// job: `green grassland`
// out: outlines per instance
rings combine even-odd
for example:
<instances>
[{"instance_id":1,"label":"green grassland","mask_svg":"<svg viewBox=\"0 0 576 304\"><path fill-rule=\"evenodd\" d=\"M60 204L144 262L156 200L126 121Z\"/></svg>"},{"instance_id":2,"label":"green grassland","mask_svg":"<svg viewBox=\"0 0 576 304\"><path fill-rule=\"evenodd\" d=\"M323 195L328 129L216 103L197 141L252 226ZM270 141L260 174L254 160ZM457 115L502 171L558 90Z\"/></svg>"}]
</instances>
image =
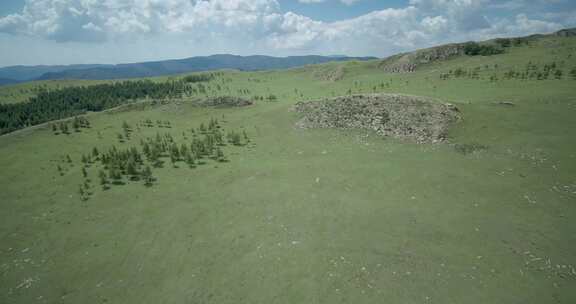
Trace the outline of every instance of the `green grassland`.
<instances>
[{"instance_id":1,"label":"green grassland","mask_svg":"<svg viewBox=\"0 0 576 304\"><path fill-rule=\"evenodd\" d=\"M0 303L539 303L576 303L576 266L576 82L568 73L576 64L576 38L549 37L495 56L464 57L428 65L410 74L384 74L377 68L378 62L351 62L265 72L224 72L228 94L247 97L275 94L277 101L259 101L248 107L216 109L194 107L187 98L162 104L141 103L136 106L87 115L92 127L69 135L54 135L49 125L25 129L0 137ZM464 119L451 130L449 144L420 144L380 138L366 131L304 130L293 127L299 116L289 109L297 101L365 92L402 93L434 97L457 105ZM154 169L155 185L147 188L140 182L131 182L103 191L97 183L98 165L87 168L94 192L88 201L82 201L77 191L82 179L80 157L94 148L138 146L139 140L166 131L181 143L189 130L216 117L226 129L245 130L252 143L242 147L223 147L229 162L209 162L191 169L184 165ZM505 79L503 74L512 69L524 69L527 63L545 64L562 61L563 78L542 80ZM124 144L117 141L124 120L134 126L145 119L170 121L171 128L138 128ZM479 67L478 80L467 77L440 79L442 74L460 68L468 70ZM335 70L342 76L336 81L322 75ZM74 164L62 164L64 155L70 155ZM67 167L62 177L56 169L58 165ZM0 88L4 95L15 87ZM498 82L488 79L498 74Z\"/></svg>"}]
</instances>

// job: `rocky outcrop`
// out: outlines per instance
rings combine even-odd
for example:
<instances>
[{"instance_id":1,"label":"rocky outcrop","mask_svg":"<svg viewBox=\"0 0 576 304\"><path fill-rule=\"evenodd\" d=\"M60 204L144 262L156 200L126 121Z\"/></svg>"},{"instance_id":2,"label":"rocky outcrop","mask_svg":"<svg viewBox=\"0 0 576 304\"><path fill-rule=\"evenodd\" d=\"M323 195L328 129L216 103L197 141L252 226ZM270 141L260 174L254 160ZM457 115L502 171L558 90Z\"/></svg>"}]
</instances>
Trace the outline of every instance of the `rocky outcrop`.
<instances>
[{"instance_id":1,"label":"rocky outcrop","mask_svg":"<svg viewBox=\"0 0 576 304\"><path fill-rule=\"evenodd\" d=\"M382 136L409 139L420 143L429 142L438 142L446 139L449 126L460 119L460 112L455 106L422 97L391 94L364 94L360 95L345 96L324 100L317 101L299 102L294 106L294 110L302 115L301 120L296 125L301 128L328 128L351 129L364 129L373 131Z\"/></svg>"},{"instance_id":2,"label":"rocky outcrop","mask_svg":"<svg viewBox=\"0 0 576 304\"><path fill-rule=\"evenodd\" d=\"M430 48L408 53L400 54L384 59L379 65L380 68L386 72L391 73L403 73L414 72L418 66L433 62L447 60L459 56L464 55L465 44L451 44L438 47Z\"/></svg>"}]
</instances>

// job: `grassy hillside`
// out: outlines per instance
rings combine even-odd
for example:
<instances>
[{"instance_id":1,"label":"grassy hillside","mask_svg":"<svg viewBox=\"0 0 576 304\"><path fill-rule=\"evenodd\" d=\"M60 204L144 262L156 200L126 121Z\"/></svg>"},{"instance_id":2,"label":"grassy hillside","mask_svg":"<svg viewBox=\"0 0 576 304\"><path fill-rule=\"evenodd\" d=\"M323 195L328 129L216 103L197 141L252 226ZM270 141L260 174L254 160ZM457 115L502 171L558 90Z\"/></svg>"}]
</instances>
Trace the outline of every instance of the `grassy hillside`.
<instances>
[{"instance_id":1,"label":"grassy hillside","mask_svg":"<svg viewBox=\"0 0 576 304\"><path fill-rule=\"evenodd\" d=\"M421 66L414 73L384 74L377 61L332 64L269 72L226 72L224 78L232 96L247 97L276 95L277 101L257 100L253 106L233 108L197 108L191 98L156 104L145 102L113 111L86 115L92 128L55 136L49 125L26 129L0 137L0 186L0 303L475 303L576 303L576 221L576 144L572 131L576 129L576 82L569 74L575 66L575 38L547 37L528 45L510 48L507 53L493 56L467 56ZM464 119L450 131L448 144L420 144L380 137L367 131L294 128L300 116L290 109L297 101L371 92L396 93L430 96L458 106ZM179 144L192 141L191 129L217 118L225 130L245 130L251 142L243 147L223 146L228 162L208 161L192 169L182 162L152 170L157 182L146 188L141 181L128 181L104 191L99 184L97 162L87 167L91 196L84 202L77 191L84 180L81 159L96 146L101 152L113 146L120 148L140 147L140 140L169 132ZM524 71L529 62L540 70L554 61L563 72L561 79L550 76L547 80L508 78L509 71ZM124 121L133 128L129 140L118 141ZM157 121L170 121L170 128L158 127ZM149 118L154 127L140 126Z\"/></svg>"}]
</instances>

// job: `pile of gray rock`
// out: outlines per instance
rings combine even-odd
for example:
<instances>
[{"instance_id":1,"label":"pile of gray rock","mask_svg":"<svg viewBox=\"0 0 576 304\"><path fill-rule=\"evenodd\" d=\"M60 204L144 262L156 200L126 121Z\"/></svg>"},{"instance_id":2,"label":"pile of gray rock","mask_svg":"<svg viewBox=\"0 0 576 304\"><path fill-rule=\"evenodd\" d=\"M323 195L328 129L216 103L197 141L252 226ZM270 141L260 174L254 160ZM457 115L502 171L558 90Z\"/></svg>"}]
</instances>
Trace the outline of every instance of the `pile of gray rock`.
<instances>
[{"instance_id":1,"label":"pile of gray rock","mask_svg":"<svg viewBox=\"0 0 576 304\"><path fill-rule=\"evenodd\" d=\"M209 97L197 99L193 100L193 104L200 107L216 107L220 108L235 107L240 107L252 105L253 101L246 99L238 97L230 96L218 96L216 97Z\"/></svg>"},{"instance_id":2,"label":"pile of gray rock","mask_svg":"<svg viewBox=\"0 0 576 304\"><path fill-rule=\"evenodd\" d=\"M300 102L294 106L294 110L302 115L301 120L297 123L297 127L304 128L329 128L352 129L364 129L373 131L382 136L409 139L420 143L439 142L446 139L449 126L460 120L461 116L459 110L453 105L422 97L393 94L364 94L360 95L343 96L324 100Z\"/></svg>"}]
</instances>

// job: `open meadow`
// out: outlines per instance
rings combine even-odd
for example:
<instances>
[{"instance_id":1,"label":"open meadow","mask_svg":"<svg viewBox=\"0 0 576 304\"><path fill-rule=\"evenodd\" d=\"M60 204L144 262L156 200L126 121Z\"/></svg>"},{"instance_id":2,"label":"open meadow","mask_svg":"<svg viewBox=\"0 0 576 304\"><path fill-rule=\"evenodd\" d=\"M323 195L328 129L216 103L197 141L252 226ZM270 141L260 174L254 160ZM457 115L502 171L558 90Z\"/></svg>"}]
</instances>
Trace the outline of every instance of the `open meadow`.
<instances>
[{"instance_id":1,"label":"open meadow","mask_svg":"<svg viewBox=\"0 0 576 304\"><path fill-rule=\"evenodd\" d=\"M413 73L384 73L378 61L329 63L285 70L254 72L222 71L213 79L195 85L205 87L194 95L160 100L145 97L136 103L82 116L90 123L64 134L57 123L47 123L0 136L0 303L451 303L576 303L576 73L576 37L547 37L494 56L464 56L421 66ZM451 127L445 142L428 143L384 137L367 130L305 129L296 127L301 115L292 109L296 102L367 93L395 93L430 97L456 106L463 118ZM152 176L101 179L103 151L143 149L146 143L166 142L177 147L176 156L148 156ZM186 161L187 147L210 132L213 121L215 133L225 136L219 148L223 154ZM223 95L254 101L250 106L198 107L196 98ZM0 88L0 102L7 103L12 95L28 96L35 83ZM554 73L545 79L522 79L509 71L539 70L554 62ZM157 83L179 76L153 78Z\"/></svg>"}]
</instances>

